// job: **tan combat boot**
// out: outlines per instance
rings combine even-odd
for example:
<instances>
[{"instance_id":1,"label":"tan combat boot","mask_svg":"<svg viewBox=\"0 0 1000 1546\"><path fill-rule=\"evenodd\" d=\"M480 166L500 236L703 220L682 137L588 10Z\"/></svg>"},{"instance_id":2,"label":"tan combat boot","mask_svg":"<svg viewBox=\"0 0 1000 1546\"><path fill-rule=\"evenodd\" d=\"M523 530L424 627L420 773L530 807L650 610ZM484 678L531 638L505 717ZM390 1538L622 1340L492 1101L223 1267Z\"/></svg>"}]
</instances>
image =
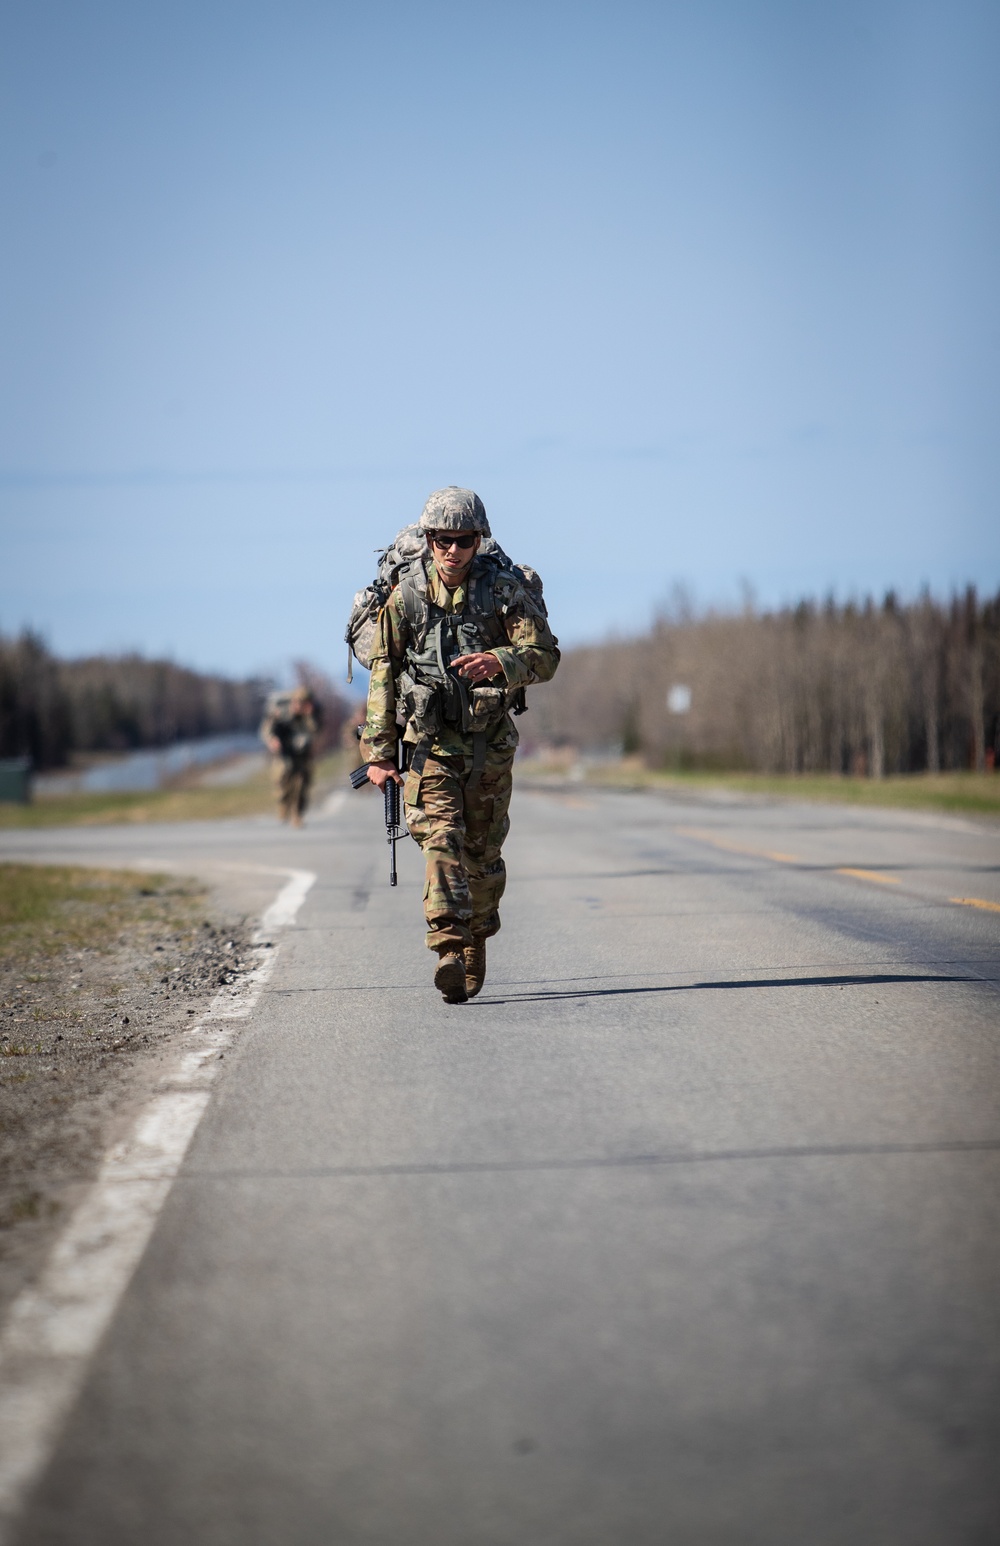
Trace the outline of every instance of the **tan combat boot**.
<instances>
[{"instance_id":1,"label":"tan combat boot","mask_svg":"<svg viewBox=\"0 0 1000 1546\"><path fill-rule=\"evenodd\" d=\"M476 996L480 991L486 979L486 937L475 939L473 944L463 950L466 992L469 998Z\"/></svg>"},{"instance_id":2,"label":"tan combat boot","mask_svg":"<svg viewBox=\"0 0 1000 1546\"><path fill-rule=\"evenodd\" d=\"M457 1004L466 1002L467 998L465 967L461 956L454 954L442 954L434 975L434 984L442 994L447 1004Z\"/></svg>"}]
</instances>

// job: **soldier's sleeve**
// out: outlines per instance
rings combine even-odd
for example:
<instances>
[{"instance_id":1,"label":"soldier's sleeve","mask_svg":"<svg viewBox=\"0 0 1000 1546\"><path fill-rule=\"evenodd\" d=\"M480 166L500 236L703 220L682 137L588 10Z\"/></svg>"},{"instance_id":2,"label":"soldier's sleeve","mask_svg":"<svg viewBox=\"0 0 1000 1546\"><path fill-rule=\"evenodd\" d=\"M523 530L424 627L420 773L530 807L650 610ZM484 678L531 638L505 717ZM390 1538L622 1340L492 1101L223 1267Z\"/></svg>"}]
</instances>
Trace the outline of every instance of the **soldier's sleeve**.
<instances>
[{"instance_id":1,"label":"soldier's sleeve","mask_svg":"<svg viewBox=\"0 0 1000 1546\"><path fill-rule=\"evenodd\" d=\"M501 616L508 641L508 645L496 647L492 652L499 660L508 686L517 687L550 680L556 671L560 658L557 639L553 635L543 612L520 585L508 582L501 593L498 589L498 600L501 605Z\"/></svg>"},{"instance_id":2,"label":"soldier's sleeve","mask_svg":"<svg viewBox=\"0 0 1000 1546\"><path fill-rule=\"evenodd\" d=\"M267 746L273 734L273 729L274 717L267 713L262 720L259 729L259 736L262 742Z\"/></svg>"},{"instance_id":3,"label":"soldier's sleeve","mask_svg":"<svg viewBox=\"0 0 1000 1546\"><path fill-rule=\"evenodd\" d=\"M378 618L368 693L366 720L363 732L362 747L366 761L394 760L397 748L396 708L397 704L397 680L405 655L407 626L398 590L393 591Z\"/></svg>"}]
</instances>

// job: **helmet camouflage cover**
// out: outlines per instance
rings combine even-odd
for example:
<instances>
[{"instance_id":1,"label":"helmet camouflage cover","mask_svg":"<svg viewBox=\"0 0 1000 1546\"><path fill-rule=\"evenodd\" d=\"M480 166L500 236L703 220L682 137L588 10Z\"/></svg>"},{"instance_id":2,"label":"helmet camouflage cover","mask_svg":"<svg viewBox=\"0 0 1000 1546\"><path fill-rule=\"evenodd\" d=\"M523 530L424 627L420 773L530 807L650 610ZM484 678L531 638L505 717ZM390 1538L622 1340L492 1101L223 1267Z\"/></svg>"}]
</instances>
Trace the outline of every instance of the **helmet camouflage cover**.
<instances>
[{"instance_id":1,"label":"helmet camouflage cover","mask_svg":"<svg viewBox=\"0 0 1000 1546\"><path fill-rule=\"evenodd\" d=\"M450 486L430 494L425 504L419 523L420 529L425 532L440 531L459 531L476 532L488 537L491 533L483 502L474 491L456 486Z\"/></svg>"}]
</instances>

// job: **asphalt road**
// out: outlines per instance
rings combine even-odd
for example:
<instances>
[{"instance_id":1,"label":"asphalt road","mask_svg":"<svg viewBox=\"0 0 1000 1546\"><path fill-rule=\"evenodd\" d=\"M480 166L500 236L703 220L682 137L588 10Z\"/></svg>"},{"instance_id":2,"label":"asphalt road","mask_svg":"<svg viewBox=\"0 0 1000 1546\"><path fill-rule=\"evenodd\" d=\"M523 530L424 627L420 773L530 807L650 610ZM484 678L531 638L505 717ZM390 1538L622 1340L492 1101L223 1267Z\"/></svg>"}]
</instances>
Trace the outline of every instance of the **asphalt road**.
<instances>
[{"instance_id":1,"label":"asphalt road","mask_svg":"<svg viewBox=\"0 0 1000 1546\"><path fill-rule=\"evenodd\" d=\"M221 1082L18 1538L22 1546L891 1546L987 1546L1000 1541L1000 912L950 899L1000 903L1000 830L954 820L814 806L678 800L571 789L516 794L503 925L482 999L450 1009L435 994L421 936L419 854L404 846L399 890L388 890L378 801L359 796L299 835L261 824L15 835L36 856L166 859L190 867L248 864L309 866L319 877Z\"/></svg>"}]
</instances>

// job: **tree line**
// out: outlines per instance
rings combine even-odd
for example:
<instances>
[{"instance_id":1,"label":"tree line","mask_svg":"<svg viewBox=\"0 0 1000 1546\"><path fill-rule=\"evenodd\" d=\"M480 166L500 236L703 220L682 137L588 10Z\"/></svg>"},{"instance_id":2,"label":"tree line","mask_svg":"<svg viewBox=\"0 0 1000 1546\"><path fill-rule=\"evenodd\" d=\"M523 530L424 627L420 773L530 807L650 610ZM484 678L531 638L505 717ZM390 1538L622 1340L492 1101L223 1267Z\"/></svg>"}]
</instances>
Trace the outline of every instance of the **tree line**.
<instances>
[{"instance_id":1,"label":"tree line","mask_svg":"<svg viewBox=\"0 0 1000 1546\"><path fill-rule=\"evenodd\" d=\"M166 660L149 660L137 654L62 660L53 655L38 635L28 629L16 638L0 636L0 757L29 756L36 770L63 766L75 752L120 751L171 744L175 740L257 729L269 683L257 678L238 680L195 671Z\"/></svg>"},{"instance_id":2,"label":"tree line","mask_svg":"<svg viewBox=\"0 0 1000 1546\"><path fill-rule=\"evenodd\" d=\"M890 592L881 603L802 602L792 609L697 615L682 601L660 614L646 634L566 650L554 681L531 696L532 714L520 723L524 742L640 756L651 766L870 774L994 767L1000 750L1000 595L983 599L971 588L943 602L926 595L906 605ZM62 766L77 752L122 751L214 734L257 729L271 683L260 678L232 679L133 654L61 660L30 630L15 638L0 636L0 757L29 756L37 770ZM300 661L295 673L322 706L323 742L334 745L353 708L321 671Z\"/></svg>"},{"instance_id":3,"label":"tree line","mask_svg":"<svg viewBox=\"0 0 1000 1546\"><path fill-rule=\"evenodd\" d=\"M1000 750L1000 593L984 600L972 588L943 602L926 595L905 605L891 591L881 603L808 602L776 611L694 615L683 603L661 614L645 635L567 650L553 683L532 696L531 740L583 750L616 750L641 756L651 766L865 774L993 768Z\"/></svg>"}]
</instances>

